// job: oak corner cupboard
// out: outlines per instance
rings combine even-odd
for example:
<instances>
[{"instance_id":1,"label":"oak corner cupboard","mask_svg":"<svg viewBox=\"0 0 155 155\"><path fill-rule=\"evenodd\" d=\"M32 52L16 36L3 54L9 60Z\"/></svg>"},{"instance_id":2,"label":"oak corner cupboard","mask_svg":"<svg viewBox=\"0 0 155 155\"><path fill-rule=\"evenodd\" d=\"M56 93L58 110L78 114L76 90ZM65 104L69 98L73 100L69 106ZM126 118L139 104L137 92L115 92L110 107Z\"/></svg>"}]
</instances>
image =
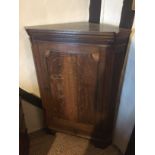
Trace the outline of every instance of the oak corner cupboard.
<instances>
[{"instance_id":1,"label":"oak corner cupboard","mask_svg":"<svg viewBox=\"0 0 155 155\"><path fill-rule=\"evenodd\" d=\"M118 90L120 77L126 53L126 49L130 32L130 30L119 28L111 25L101 24L96 24L85 22L76 22L74 23L47 25L33 26L26 27L26 30L30 37L39 86L44 109L45 112L46 124L49 129L56 131L63 132L91 139L91 141L101 145L104 147L111 143L116 102L116 98Z\"/></svg>"}]
</instances>

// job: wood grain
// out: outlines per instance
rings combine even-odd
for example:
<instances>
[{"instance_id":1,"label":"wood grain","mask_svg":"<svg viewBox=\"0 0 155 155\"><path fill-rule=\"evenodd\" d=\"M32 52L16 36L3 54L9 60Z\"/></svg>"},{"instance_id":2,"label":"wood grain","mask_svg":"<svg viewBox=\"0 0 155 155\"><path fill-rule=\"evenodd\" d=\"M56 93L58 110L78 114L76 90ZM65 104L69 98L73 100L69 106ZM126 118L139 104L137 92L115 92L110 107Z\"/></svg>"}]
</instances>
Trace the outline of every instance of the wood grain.
<instances>
[{"instance_id":1,"label":"wood grain","mask_svg":"<svg viewBox=\"0 0 155 155\"><path fill-rule=\"evenodd\" d=\"M113 126L116 103L116 100L120 77L126 52L126 46L130 31L118 29L117 32L109 27L109 32L105 26L102 30L100 25L83 24L80 26L80 24L70 24L68 25L64 24L64 29L62 24L51 26L41 26L28 29L27 30L31 37L32 47L36 68L40 90L45 111L45 115L47 127L59 131L63 131L82 136L90 137L93 143L97 142L105 146L111 142L112 138ZM70 28L65 30L67 26Z\"/></svg>"}]
</instances>

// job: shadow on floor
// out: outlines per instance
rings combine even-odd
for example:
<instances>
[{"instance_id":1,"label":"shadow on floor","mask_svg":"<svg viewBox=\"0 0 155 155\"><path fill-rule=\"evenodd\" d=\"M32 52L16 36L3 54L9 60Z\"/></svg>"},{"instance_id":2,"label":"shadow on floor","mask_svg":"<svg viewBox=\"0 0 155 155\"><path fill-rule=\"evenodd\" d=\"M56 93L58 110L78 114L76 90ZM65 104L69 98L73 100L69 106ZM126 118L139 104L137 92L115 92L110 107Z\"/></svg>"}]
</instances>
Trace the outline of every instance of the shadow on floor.
<instances>
[{"instance_id":1,"label":"shadow on floor","mask_svg":"<svg viewBox=\"0 0 155 155\"><path fill-rule=\"evenodd\" d=\"M101 121L97 124L96 125L92 134L91 137L95 137L98 139L91 139L87 148L84 155L122 155L120 151L113 145L112 144L112 129L111 124L105 121ZM104 125L108 127L105 129Z\"/></svg>"},{"instance_id":2,"label":"shadow on floor","mask_svg":"<svg viewBox=\"0 0 155 155\"><path fill-rule=\"evenodd\" d=\"M46 132L48 131L42 130L35 132L29 135L30 142L29 155L47 155L55 140L55 136L54 134L50 134Z\"/></svg>"},{"instance_id":3,"label":"shadow on floor","mask_svg":"<svg viewBox=\"0 0 155 155\"><path fill-rule=\"evenodd\" d=\"M117 149L118 148L113 145L110 145L107 147L103 149L95 147L95 146L91 144L89 145L88 146L84 154L82 155L122 155L122 153Z\"/></svg>"}]
</instances>

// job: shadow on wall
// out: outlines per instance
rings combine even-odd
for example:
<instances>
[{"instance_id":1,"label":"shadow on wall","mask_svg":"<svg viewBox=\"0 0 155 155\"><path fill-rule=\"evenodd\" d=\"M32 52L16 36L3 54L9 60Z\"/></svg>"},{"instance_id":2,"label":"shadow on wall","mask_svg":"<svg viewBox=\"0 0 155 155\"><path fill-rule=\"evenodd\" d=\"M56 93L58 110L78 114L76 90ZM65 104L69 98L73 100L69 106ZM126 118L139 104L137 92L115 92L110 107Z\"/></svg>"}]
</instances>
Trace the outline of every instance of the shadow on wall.
<instances>
[{"instance_id":1,"label":"shadow on wall","mask_svg":"<svg viewBox=\"0 0 155 155\"><path fill-rule=\"evenodd\" d=\"M110 129L107 129L107 131L103 131L103 129L101 132L101 130L105 124L102 122L98 124L97 124L92 135L92 137L96 137L100 138L103 137L102 139L104 139L104 143L102 140L94 139L92 139L90 140L88 145L86 149L84 154L82 155L121 155L121 153L118 148L117 148L113 145L112 144L112 137L111 137L112 135ZM108 135L110 136L107 136Z\"/></svg>"},{"instance_id":2,"label":"shadow on wall","mask_svg":"<svg viewBox=\"0 0 155 155\"><path fill-rule=\"evenodd\" d=\"M115 144L120 148L121 152L125 153L126 147L127 149L128 142L130 138L132 131L134 127L135 121L135 46L134 33L133 36L131 34L131 39L129 43L128 52L127 64L126 66L124 79L122 89L120 100L120 102L118 112L115 129L114 136L114 140L113 138L114 144Z\"/></svg>"}]
</instances>

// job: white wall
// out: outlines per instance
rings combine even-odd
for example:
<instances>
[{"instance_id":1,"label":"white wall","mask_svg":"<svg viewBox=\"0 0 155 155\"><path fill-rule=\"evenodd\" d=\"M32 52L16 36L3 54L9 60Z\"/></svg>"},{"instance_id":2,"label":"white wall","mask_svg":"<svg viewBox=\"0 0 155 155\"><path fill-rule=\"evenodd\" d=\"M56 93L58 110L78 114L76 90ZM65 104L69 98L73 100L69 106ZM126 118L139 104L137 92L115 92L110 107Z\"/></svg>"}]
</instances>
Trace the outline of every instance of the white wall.
<instances>
[{"instance_id":1,"label":"white wall","mask_svg":"<svg viewBox=\"0 0 155 155\"><path fill-rule=\"evenodd\" d=\"M120 22L121 17L121 13L123 4L123 0L102 0L101 12L101 16L100 21L102 23L106 23L118 26Z\"/></svg>"}]
</instances>

